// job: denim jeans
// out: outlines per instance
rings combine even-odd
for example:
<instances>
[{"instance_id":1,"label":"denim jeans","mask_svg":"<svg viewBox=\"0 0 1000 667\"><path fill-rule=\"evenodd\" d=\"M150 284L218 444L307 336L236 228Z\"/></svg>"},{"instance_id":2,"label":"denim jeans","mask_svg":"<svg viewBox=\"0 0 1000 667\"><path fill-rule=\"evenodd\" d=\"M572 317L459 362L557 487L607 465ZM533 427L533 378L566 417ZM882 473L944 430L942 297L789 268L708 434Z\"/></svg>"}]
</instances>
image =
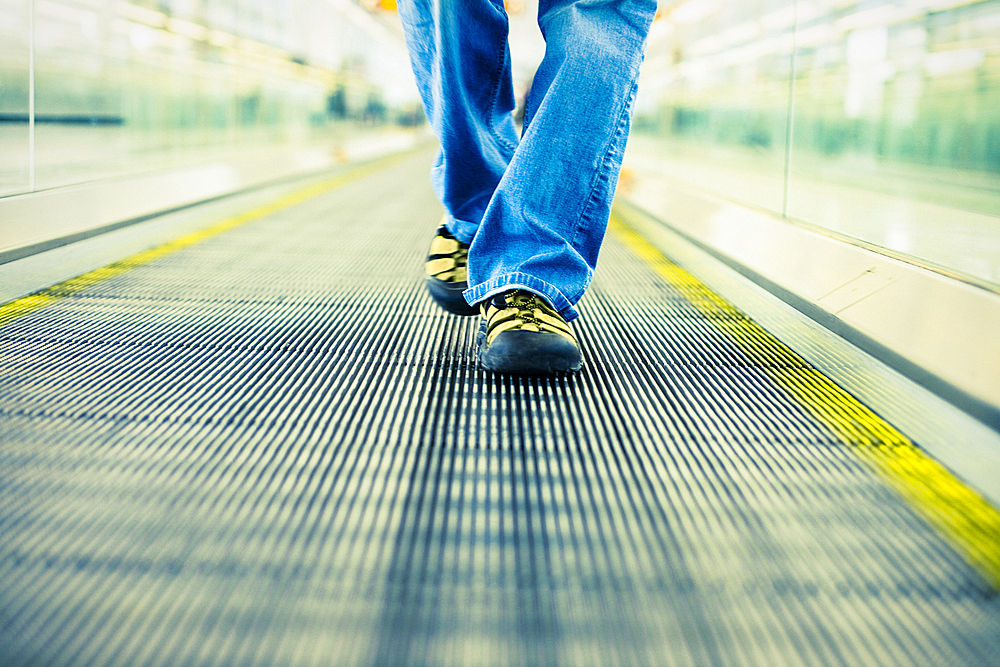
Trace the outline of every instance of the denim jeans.
<instances>
[{"instance_id":1,"label":"denim jeans","mask_svg":"<svg viewBox=\"0 0 1000 667\"><path fill-rule=\"evenodd\" d=\"M631 119L631 110L648 30L656 10L656 0L539 0L538 20L547 48L527 96L523 128L519 137L512 113L515 107L508 42L508 20L502 0L399 0L398 8L426 114L442 146L432 169L432 184L447 213L446 227L460 240L471 245L468 258L469 288L463 295L470 305L518 286L543 296L568 321L578 316L574 307L591 281L606 228Z\"/></svg>"}]
</instances>

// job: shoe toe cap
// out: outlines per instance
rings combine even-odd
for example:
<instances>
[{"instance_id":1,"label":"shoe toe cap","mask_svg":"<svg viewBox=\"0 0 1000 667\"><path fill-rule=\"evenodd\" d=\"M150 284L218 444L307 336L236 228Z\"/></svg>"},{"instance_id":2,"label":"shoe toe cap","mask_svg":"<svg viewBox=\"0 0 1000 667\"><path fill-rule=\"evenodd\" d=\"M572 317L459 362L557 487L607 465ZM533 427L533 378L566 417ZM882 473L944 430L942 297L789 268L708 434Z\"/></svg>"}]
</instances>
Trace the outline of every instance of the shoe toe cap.
<instances>
[{"instance_id":1,"label":"shoe toe cap","mask_svg":"<svg viewBox=\"0 0 1000 667\"><path fill-rule=\"evenodd\" d=\"M580 349L574 342L562 335L546 332L537 332L519 330L504 332L496 336L493 342L481 350L480 358L482 365L490 371L531 374L549 374L578 371L582 366L582 355Z\"/></svg>"}]
</instances>

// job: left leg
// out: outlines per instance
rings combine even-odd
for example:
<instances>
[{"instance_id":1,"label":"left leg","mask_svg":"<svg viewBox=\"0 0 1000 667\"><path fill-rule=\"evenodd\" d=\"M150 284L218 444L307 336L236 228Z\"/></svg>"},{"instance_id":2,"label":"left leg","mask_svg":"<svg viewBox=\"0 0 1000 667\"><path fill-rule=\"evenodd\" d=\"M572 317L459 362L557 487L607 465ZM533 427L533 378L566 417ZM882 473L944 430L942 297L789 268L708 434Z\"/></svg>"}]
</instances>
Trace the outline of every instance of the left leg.
<instances>
[{"instance_id":1,"label":"left leg","mask_svg":"<svg viewBox=\"0 0 1000 667\"><path fill-rule=\"evenodd\" d=\"M436 303L450 313L473 316L477 311L462 296L467 287L466 264L467 251L488 205L516 147L518 138L512 115L514 103L507 38L508 22L502 0L400 0L398 6L413 69L427 117L441 144L431 175L434 190L447 212L431 245L425 267L427 288Z\"/></svg>"},{"instance_id":2,"label":"left leg","mask_svg":"<svg viewBox=\"0 0 1000 667\"><path fill-rule=\"evenodd\" d=\"M446 225L451 235L466 244L471 243L486 209L518 143L518 138L512 114L515 104L512 85L510 57L507 40L509 27L502 0L400 0L398 7L414 72L426 115L440 143L440 150L432 170L432 184L447 213Z\"/></svg>"},{"instance_id":3,"label":"left leg","mask_svg":"<svg viewBox=\"0 0 1000 667\"><path fill-rule=\"evenodd\" d=\"M469 289L464 295L471 304L519 287L542 296L566 321L577 317L574 307L591 280L606 227L630 124L632 103L647 33L656 9L656 0L539 0L539 23L546 40L546 55L537 72L528 99L523 136L489 204L469 252Z\"/></svg>"}]
</instances>

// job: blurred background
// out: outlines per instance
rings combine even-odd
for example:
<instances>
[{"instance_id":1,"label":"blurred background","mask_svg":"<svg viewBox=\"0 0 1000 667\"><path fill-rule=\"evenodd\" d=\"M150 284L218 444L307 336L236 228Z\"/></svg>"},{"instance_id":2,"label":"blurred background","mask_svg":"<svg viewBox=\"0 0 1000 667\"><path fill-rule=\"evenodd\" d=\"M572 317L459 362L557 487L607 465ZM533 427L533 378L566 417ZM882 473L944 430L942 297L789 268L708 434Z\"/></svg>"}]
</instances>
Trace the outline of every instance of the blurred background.
<instances>
[{"instance_id":1,"label":"blurred background","mask_svg":"<svg viewBox=\"0 0 1000 667\"><path fill-rule=\"evenodd\" d=\"M1000 282L1000 0L969 2L950 0L695 0L663 2L651 34L625 174L653 173L914 259L994 290ZM0 0L0 197L224 159L258 159L269 150L308 145L335 154L346 140L426 130L392 0ZM536 0L509 0L516 89L522 95L545 48L535 24Z\"/></svg>"},{"instance_id":2,"label":"blurred background","mask_svg":"<svg viewBox=\"0 0 1000 667\"><path fill-rule=\"evenodd\" d=\"M248 160L268 147L320 146L335 150L344 138L424 123L400 30L390 20L350 0L0 0L0 196L51 188L132 172L202 163L246 152ZM34 116L33 147L28 123Z\"/></svg>"},{"instance_id":3,"label":"blurred background","mask_svg":"<svg viewBox=\"0 0 1000 667\"><path fill-rule=\"evenodd\" d=\"M1000 62L1000 2L941 0L744 0L693 0L661 7L661 18L653 27L640 92L630 161L738 201L885 249L992 289L1000 284Z\"/></svg>"}]
</instances>

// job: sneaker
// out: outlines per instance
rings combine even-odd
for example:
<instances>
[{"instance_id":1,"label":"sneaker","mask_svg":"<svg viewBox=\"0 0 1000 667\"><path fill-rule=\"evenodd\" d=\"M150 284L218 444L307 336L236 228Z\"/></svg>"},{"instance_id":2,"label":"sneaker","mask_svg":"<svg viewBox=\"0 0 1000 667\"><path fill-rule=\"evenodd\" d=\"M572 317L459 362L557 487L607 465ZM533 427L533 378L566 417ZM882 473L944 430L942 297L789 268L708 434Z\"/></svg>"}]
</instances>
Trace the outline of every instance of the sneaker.
<instances>
[{"instance_id":1,"label":"sneaker","mask_svg":"<svg viewBox=\"0 0 1000 667\"><path fill-rule=\"evenodd\" d=\"M488 370L511 373L538 374L578 371L582 365L582 355L578 342L565 320L540 296L524 290L516 289L493 297L479 304L483 318L479 333L479 355L481 364Z\"/></svg>"},{"instance_id":2,"label":"sneaker","mask_svg":"<svg viewBox=\"0 0 1000 667\"><path fill-rule=\"evenodd\" d=\"M467 258L469 246L455 238L442 223L438 229L430 247L425 265L426 279L426 286L432 297L441 308L456 315L474 315L479 311L473 306L469 306L461 294L468 288L467 277Z\"/></svg>"}]
</instances>

